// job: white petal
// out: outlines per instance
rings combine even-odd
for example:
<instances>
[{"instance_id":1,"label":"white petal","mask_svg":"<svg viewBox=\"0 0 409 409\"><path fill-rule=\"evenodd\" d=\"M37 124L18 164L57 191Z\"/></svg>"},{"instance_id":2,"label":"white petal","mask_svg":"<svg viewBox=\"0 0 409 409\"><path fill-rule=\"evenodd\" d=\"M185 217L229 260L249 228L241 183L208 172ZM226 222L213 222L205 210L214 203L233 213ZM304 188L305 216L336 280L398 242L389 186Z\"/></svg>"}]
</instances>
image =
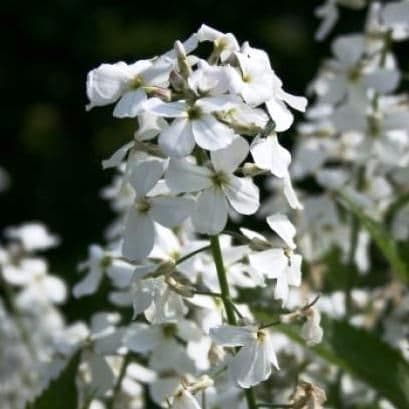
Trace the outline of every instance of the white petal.
<instances>
[{"instance_id":1,"label":"white petal","mask_svg":"<svg viewBox=\"0 0 409 409\"><path fill-rule=\"evenodd\" d=\"M267 110L275 124L275 129L278 133L289 129L293 122L294 118L292 114L282 101L275 98L266 101Z\"/></svg>"},{"instance_id":2,"label":"white petal","mask_svg":"<svg viewBox=\"0 0 409 409\"><path fill-rule=\"evenodd\" d=\"M61 303L65 300L67 292L66 287L63 281L57 277L48 275L50 276L45 277L42 284L42 289L48 299L55 303Z\"/></svg>"},{"instance_id":3,"label":"white petal","mask_svg":"<svg viewBox=\"0 0 409 409\"><path fill-rule=\"evenodd\" d=\"M79 298L85 295L89 295L95 293L101 281L103 274L102 270L98 268L99 269L95 268L90 270L88 274L78 283L73 287L73 293L76 298Z\"/></svg>"},{"instance_id":4,"label":"white petal","mask_svg":"<svg viewBox=\"0 0 409 409\"><path fill-rule=\"evenodd\" d=\"M172 157L183 157L191 153L195 145L195 142L192 131L191 124L188 120L184 118L175 119L170 126L166 128L160 133L159 140L159 144L164 153Z\"/></svg>"},{"instance_id":5,"label":"white petal","mask_svg":"<svg viewBox=\"0 0 409 409\"><path fill-rule=\"evenodd\" d=\"M296 245L293 239L296 234L296 230L294 226L287 217L286 215L280 214L275 214L270 216L266 219L271 229L277 233L285 242L291 249L295 249Z\"/></svg>"},{"instance_id":6,"label":"white petal","mask_svg":"<svg viewBox=\"0 0 409 409\"><path fill-rule=\"evenodd\" d=\"M168 126L166 120L149 112L141 112L138 116L138 128L135 134L135 138L140 141L148 140L152 139L158 135L164 129Z\"/></svg>"},{"instance_id":7,"label":"white petal","mask_svg":"<svg viewBox=\"0 0 409 409\"><path fill-rule=\"evenodd\" d=\"M211 180L210 178L212 174L208 168L197 166L186 160L170 159L165 178L167 186L175 193L190 192L195 192L207 188L211 186Z\"/></svg>"},{"instance_id":8,"label":"white petal","mask_svg":"<svg viewBox=\"0 0 409 409\"><path fill-rule=\"evenodd\" d=\"M199 42L208 41L209 41L213 42L224 35L224 33L217 30L205 24L202 24L197 32L197 37Z\"/></svg>"},{"instance_id":9,"label":"white petal","mask_svg":"<svg viewBox=\"0 0 409 409\"><path fill-rule=\"evenodd\" d=\"M228 199L231 206L238 212L245 215L254 214L258 210L259 206L259 191L258 187L254 184L251 178L241 178L231 175L227 184L223 186L224 191Z\"/></svg>"},{"instance_id":10,"label":"white petal","mask_svg":"<svg viewBox=\"0 0 409 409\"><path fill-rule=\"evenodd\" d=\"M136 90L128 91L123 95L116 105L113 112L113 116L117 118L134 117L140 112L143 102L147 99L145 91L142 89L138 89Z\"/></svg>"},{"instance_id":11,"label":"white petal","mask_svg":"<svg viewBox=\"0 0 409 409\"><path fill-rule=\"evenodd\" d=\"M130 149L134 146L134 142L133 141L121 147L111 155L111 157L107 159L102 161L102 165L103 169L105 169L117 167L121 165L125 157Z\"/></svg>"},{"instance_id":12,"label":"white petal","mask_svg":"<svg viewBox=\"0 0 409 409\"><path fill-rule=\"evenodd\" d=\"M227 223L228 207L226 199L223 192L217 188L211 188L205 190L200 194L193 212L192 221L196 231L200 233L213 235L221 232Z\"/></svg>"},{"instance_id":13,"label":"white petal","mask_svg":"<svg viewBox=\"0 0 409 409\"><path fill-rule=\"evenodd\" d=\"M282 95L284 101L293 108L299 111L304 112L305 112L308 102L306 98L305 97L297 96L288 93L283 90L281 90L281 97Z\"/></svg>"},{"instance_id":14,"label":"white petal","mask_svg":"<svg viewBox=\"0 0 409 409\"><path fill-rule=\"evenodd\" d=\"M145 324L140 323L136 323L130 325L127 330L124 340L124 345L132 351L138 353L145 353L154 349L158 345L162 338L161 328L158 326L149 326Z\"/></svg>"},{"instance_id":15,"label":"white petal","mask_svg":"<svg viewBox=\"0 0 409 409\"><path fill-rule=\"evenodd\" d=\"M400 75L399 71L395 70L387 69L379 69L374 72L368 74L365 78L365 84L368 88L372 88L382 94L387 93L394 91L399 84L400 79Z\"/></svg>"},{"instance_id":16,"label":"white petal","mask_svg":"<svg viewBox=\"0 0 409 409\"><path fill-rule=\"evenodd\" d=\"M303 209L303 206L298 199L298 198L293 188L289 174L283 178L283 188L284 194L291 208L296 209Z\"/></svg>"},{"instance_id":17,"label":"white petal","mask_svg":"<svg viewBox=\"0 0 409 409\"><path fill-rule=\"evenodd\" d=\"M241 99L239 97L231 95L221 95L217 96L211 97L206 97L202 98L195 103L203 111L201 112L210 113L220 111L229 111L227 110L237 107L241 103Z\"/></svg>"},{"instance_id":18,"label":"white petal","mask_svg":"<svg viewBox=\"0 0 409 409\"><path fill-rule=\"evenodd\" d=\"M148 102L144 104L144 110L151 113L161 117L172 118L187 118L187 111L188 107L186 103L182 101L170 102L164 102L158 98L151 98Z\"/></svg>"},{"instance_id":19,"label":"white petal","mask_svg":"<svg viewBox=\"0 0 409 409\"><path fill-rule=\"evenodd\" d=\"M248 388L258 384L268 378L271 373L271 362L267 359L271 358L267 353L266 349L261 346L259 341L255 340L248 346L242 347L236 356L235 356L230 365L230 372L237 384L243 388Z\"/></svg>"},{"instance_id":20,"label":"white petal","mask_svg":"<svg viewBox=\"0 0 409 409\"><path fill-rule=\"evenodd\" d=\"M339 37L333 42L332 46L332 50L335 56L342 62L349 65L353 65L358 62L362 55L365 49L365 40L363 35L357 34L352 34Z\"/></svg>"},{"instance_id":21,"label":"white petal","mask_svg":"<svg viewBox=\"0 0 409 409\"><path fill-rule=\"evenodd\" d=\"M201 147L210 151L224 148L230 144L236 136L232 129L220 122L210 115L203 115L200 119L191 121L192 125L192 130L196 143Z\"/></svg>"},{"instance_id":22,"label":"white petal","mask_svg":"<svg viewBox=\"0 0 409 409\"><path fill-rule=\"evenodd\" d=\"M129 286L132 280L134 273L135 267L132 265L122 260L115 259L112 264L107 270L107 274L117 288L125 288Z\"/></svg>"},{"instance_id":23,"label":"white petal","mask_svg":"<svg viewBox=\"0 0 409 409\"><path fill-rule=\"evenodd\" d=\"M103 64L88 73L87 78L87 95L91 103L86 108L90 109L95 106L101 106L109 104L115 101L120 97L129 78L129 73L127 65L123 62L119 62L115 64Z\"/></svg>"},{"instance_id":24,"label":"white petal","mask_svg":"<svg viewBox=\"0 0 409 409\"><path fill-rule=\"evenodd\" d=\"M94 344L94 351L101 355L109 355L116 354L118 350L122 345L124 334L124 328L112 328L112 332L96 337Z\"/></svg>"},{"instance_id":25,"label":"white petal","mask_svg":"<svg viewBox=\"0 0 409 409\"><path fill-rule=\"evenodd\" d=\"M277 277L276 286L274 292L274 298L277 299L282 300L284 304L285 304L288 298L289 291L289 287L288 278L286 272L284 272L284 273Z\"/></svg>"},{"instance_id":26,"label":"white petal","mask_svg":"<svg viewBox=\"0 0 409 409\"><path fill-rule=\"evenodd\" d=\"M156 197L151 199L151 212L152 218L163 226L171 228L176 226L182 223L186 218L190 216L194 203L193 199L175 197L177 198L167 197Z\"/></svg>"},{"instance_id":27,"label":"white petal","mask_svg":"<svg viewBox=\"0 0 409 409\"><path fill-rule=\"evenodd\" d=\"M151 284L151 280L146 280L139 283L134 284L132 291L132 296L133 318L135 318L140 314L146 311L150 306L152 302L153 298Z\"/></svg>"},{"instance_id":28,"label":"white petal","mask_svg":"<svg viewBox=\"0 0 409 409\"><path fill-rule=\"evenodd\" d=\"M323 330L320 325L321 318L320 313L316 308L312 307L309 312L309 315L307 315L307 320L304 324L301 330L301 335L306 341L307 345L315 345L321 342L323 337Z\"/></svg>"},{"instance_id":29,"label":"white petal","mask_svg":"<svg viewBox=\"0 0 409 409\"><path fill-rule=\"evenodd\" d=\"M169 396L173 395L177 388L180 384L180 379L177 375L173 375L166 377L161 377L154 381L150 386L149 391L152 398L154 402L161 406L163 405L165 401Z\"/></svg>"},{"instance_id":30,"label":"white petal","mask_svg":"<svg viewBox=\"0 0 409 409\"><path fill-rule=\"evenodd\" d=\"M382 19L385 24L393 28L400 25L408 27L409 15L409 4L405 1L397 1L395 2L391 2L390 4L386 4L382 12Z\"/></svg>"},{"instance_id":31,"label":"white petal","mask_svg":"<svg viewBox=\"0 0 409 409\"><path fill-rule=\"evenodd\" d=\"M249 145L247 141L243 137L239 136L229 145L225 148L214 151L211 152L211 160L214 167L216 171L224 171L228 173L233 173L243 161L247 157L249 150Z\"/></svg>"},{"instance_id":32,"label":"white petal","mask_svg":"<svg viewBox=\"0 0 409 409\"><path fill-rule=\"evenodd\" d=\"M148 256L154 245L154 225L150 216L146 214L140 214L133 208L131 208L128 213L126 218L124 236L124 240L122 246L122 255L131 260L141 260Z\"/></svg>"},{"instance_id":33,"label":"white petal","mask_svg":"<svg viewBox=\"0 0 409 409\"><path fill-rule=\"evenodd\" d=\"M290 257L290 262L289 266L287 270L288 280L289 284L295 286L300 286L301 284L301 278L302 274L301 270L302 260L302 256L298 254L295 254Z\"/></svg>"},{"instance_id":34,"label":"white petal","mask_svg":"<svg viewBox=\"0 0 409 409\"><path fill-rule=\"evenodd\" d=\"M263 251L248 255L249 261L251 266L260 272L264 274L269 278L276 278L280 276L286 268L288 264L288 259L285 255L283 249L270 249Z\"/></svg>"},{"instance_id":35,"label":"white petal","mask_svg":"<svg viewBox=\"0 0 409 409\"><path fill-rule=\"evenodd\" d=\"M276 134L272 134L265 138L258 138L254 140L250 148L252 156L257 167L270 171L274 175L280 178L284 177L288 174L288 170L291 160L291 155L287 150L280 145Z\"/></svg>"},{"instance_id":36,"label":"white petal","mask_svg":"<svg viewBox=\"0 0 409 409\"><path fill-rule=\"evenodd\" d=\"M136 192L138 197L145 196L148 192L152 190L161 177L163 173L163 168L162 164L158 161L154 160L148 160L138 164L132 168L129 177L128 182L132 185Z\"/></svg>"},{"instance_id":37,"label":"white petal","mask_svg":"<svg viewBox=\"0 0 409 409\"><path fill-rule=\"evenodd\" d=\"M211 328L209 334L211 338L216 344L229 347L249 345L254 339L255 333L255 329L252 327L241 327L230 325L224 325L216 328Z\"/></svg>"}]
</instances>

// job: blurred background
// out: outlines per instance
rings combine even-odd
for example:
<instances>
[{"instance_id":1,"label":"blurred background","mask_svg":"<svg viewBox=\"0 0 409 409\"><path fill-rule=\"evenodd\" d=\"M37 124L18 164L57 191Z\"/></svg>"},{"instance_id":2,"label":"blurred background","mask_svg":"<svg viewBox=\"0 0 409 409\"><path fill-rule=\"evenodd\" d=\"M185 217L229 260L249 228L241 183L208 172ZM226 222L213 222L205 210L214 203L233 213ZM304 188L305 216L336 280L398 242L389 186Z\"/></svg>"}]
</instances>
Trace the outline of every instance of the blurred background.
<instances>
[{"instance_id":1,"label":"blurred background","mask_svg":"<svg viewBox=\"0 0 409 409\"><path fill-rule=\"evenodd\" d=\"M132 137L135 126L134 120L114 120L111 115L112 106L85 113L86 96L85 83L87 72L101 63L123 60L129 62L159 54L171 48L175 39L185 39L203 23L225 32L233 32L241 42L247 39L254 46L264 48L269 54L274 68L283 81L288 92L302 95L315 73L320 60L329 53L329 41L319 45L313 39L318 23L313 10L322 1L302 0L277 0L269 2L251 2L200 0L159 2L118 0L54 0L52 1L2 2L3 18L1 28L3 62L0 68L0 79L3 99L0 165L10 173L11 187L0 197L0 228L34 220L42 221L63 239L61 246L50 253L52 270L71 283L77 282L76 264L86 257L88 243L103 241L103 231L112 217L108 204L100 198L100 189L110 182L111 173L101 169L101 161ZM342 10L342 30L353 31L361 26L363 17L360 12ZM291 132L280 139L287 146L291 146L293 139ZM67 307L72 319L79 309Z\"/></svg>"}]
</instances>

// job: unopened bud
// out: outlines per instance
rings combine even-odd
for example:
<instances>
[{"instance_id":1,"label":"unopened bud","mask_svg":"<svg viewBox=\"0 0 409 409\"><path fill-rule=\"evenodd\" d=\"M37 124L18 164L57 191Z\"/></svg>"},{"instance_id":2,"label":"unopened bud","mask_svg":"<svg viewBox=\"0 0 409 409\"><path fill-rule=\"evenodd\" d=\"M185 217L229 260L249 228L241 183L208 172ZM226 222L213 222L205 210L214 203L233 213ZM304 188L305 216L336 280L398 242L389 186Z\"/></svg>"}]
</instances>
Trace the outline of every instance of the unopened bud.
<instances>
[{"instance_id":1,"label":"unopened bud","mask_svg":"<svg viewBox=\"0 0 409 409\"><path fill-rule=\"evenodd\" d=\"M243 175L251 177L264 173L265 171L257 167L255 164L247 162L247 163L244 164L241 169Z\"/></svg>"},{"instance_id":2,"label":"unopened bud","mask_svg":"<svg viewBox=\"0 0 409 409\"><path fill-rule=\"evenodd\" d=\"M203 375L199 380L189 387L189 391L193 394L206 389L214 384L213 380L208 376L207 375Z\"/></svg>"},{"instance_id":3,"label":"unopened bud","mask_svg":"<svg viewBox=\"0 0 409 409\"><path fill-rule=\"evenodd\" d=\"M155 270L154 274L158 276L164 275L167 276L175 271L175 263L171 261L167 261L159 264L158 268Z\"/></svg>"},{"instance_id":4,"label":"unopened bud","mask_svg":"<svg viewBox=\"0 0 409 409\"><path fill-rule=\"evenodd\" d=\"M302 317L302 313L301 310L297 310L295 311L287 314L283 314L279 316L279 321L284 324L288 324L293 322L297 320L301 317Z\"/></svg>"},{"instance_id":5,"label":"unopened bud","mask_svg":"<svg viewBox=\"0 0 409 409\"><path fill-rule=\"evenodd\" d=\"M195 293L195 289L192 287L179 282L175 280L173 276L167 275L169 276L166 276L165 280L169 287L175 292L183 296L189 298L193 297Z\"/></svg>"},{"instance_id":6,"label":"unopened bud","mask_svg":"<svg viewBox=\"0 0 409 409\"><path fill-rule=\"evenodd\" d=\"M158 97L167 102L171 101L172 97L172 94L170 89L156 86L146 86L145 88L144 86L144 91L151 97Z\"/></svg>"},{"instance_id":7,"label":"unopened bud","mask_svg":"<svg viewBox=\"0 0 409 409\"><path fill-rule=\"evenodd\" d=\"M176 53L179 69L182 77L186 79L188 78L191 73L191 68L188 61L187 57L186 52L182 43L178 40L174 43L174 48Z\"/></svg>"}]
</instances>

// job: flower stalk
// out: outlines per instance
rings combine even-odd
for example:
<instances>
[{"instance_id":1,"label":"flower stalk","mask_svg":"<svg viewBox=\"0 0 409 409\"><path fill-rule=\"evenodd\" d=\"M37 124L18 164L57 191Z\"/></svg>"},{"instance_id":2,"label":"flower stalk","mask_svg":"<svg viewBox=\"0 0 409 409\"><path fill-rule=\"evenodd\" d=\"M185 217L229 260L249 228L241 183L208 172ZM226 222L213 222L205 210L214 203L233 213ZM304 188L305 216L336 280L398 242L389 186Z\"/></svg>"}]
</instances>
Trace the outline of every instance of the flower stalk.
<instances>
[{"instance_id":1,"label":"flower stalk","mask_svg":"<svg viewBox=\"0 0 409 409\"><path fill-rule=\"evenodd\" d=\"M234 308L230 300L230 292L229 285L226 272L223 261L223 256L221 251L219 239L218 235L210 236L210 246L213 259L216 267L220 289L225 310L228 322L231 325L237 325L237 321ZM254 393L252 388L248 388L250 389L245 389L245 395L248 407L248 409L256 409L257 405Z\"/></svg>"}]
</instances>

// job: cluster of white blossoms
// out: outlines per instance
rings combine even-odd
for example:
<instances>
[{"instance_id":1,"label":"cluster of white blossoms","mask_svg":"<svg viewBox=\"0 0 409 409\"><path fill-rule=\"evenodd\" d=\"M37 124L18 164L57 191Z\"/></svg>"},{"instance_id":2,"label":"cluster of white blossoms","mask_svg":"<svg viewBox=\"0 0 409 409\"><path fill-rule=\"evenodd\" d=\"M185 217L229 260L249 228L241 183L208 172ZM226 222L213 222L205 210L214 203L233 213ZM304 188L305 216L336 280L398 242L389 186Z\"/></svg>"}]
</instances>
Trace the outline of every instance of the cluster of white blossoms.
<instances>
[{"instance_id":1,"label":"cluster of white blossoms","mask_svg":"<svg viewBox=\"0 0 409 409\"><path fill-rule=\"evenodd\" d=\"M55 236L50 234L41 223L27 223L20 226L5 229L4 234L8 244L0 246L0 285L2 292L0 299L0 385L1 407L5 409L21 409L47 386L48 382L59 373L69 355L64 355L60 348L59 339L62 339L67 328L63 317L57 307L66 300L67 292L64 282L56 276L49 273L47 261L36 253L58 245L59 239Z\"/></svg>"},{"instance_id":2,"label":"cluster of white blossoms","mask_svg":"<svg viewBox=\"0 0 409 409\"><path fill-rule=\"evenodd\" d=\"M273 70L266 53L245 43L240 46L235 37L204 25L185 42L176 41L174 49L158 57L133 63L103 64L88 73L87 81L88 109L113 104L113 117L136 119L137 126L133 139L102 163L105 168L117 168L117 174L112 185L102 192L110 201L119 218L107 230L108 245L91 245L87 262L80 266L86 273L73 289L75 297L89 296L97 292L107 278L113 287L107 296L118 312L101 312L93 316L82 360L81 399L93 408L143 408L152 400L159 406L177 409L222 408L256 408L258 403L252 388L269 378L273 369L279 370L279 351L289 349L282 336L271 333L271 326L278 323L304 322L301 333L309 344L320 343L322 336L319 314L312 302L290 312L287 307L290 293L301 284L301 256L296 252L295 227L285 214L271 212L265 220L272 232L268 238L244 228L234 232L226 230L230 217L255 214L260 206L260 193L255 181L258 175L272 175L276 177L289 206L294 209L302 208L292 187L289 172L291 154L279 143L277 132L288 130L294 119L290 109L305 111L307 99L284 92L282 83ZM258 322L250 305L241 299L243 289L261 290L270 288L276 301L276 320L269 324ZM324 392L308 383L308 393L304 393L306 383L300 385L292 399L293 407L319 409L326 398ZM207 60L197 56L209 49L209 43L212 49Z\"/></svg>"},{"instance_id":3,"label":"cluster of white blossoms","mask_svg":"<svg viewBox=\"0 0 409 409\"><path fill-rule=\"evenodd\" d=\"M371 268L379 268L372 258L370 234L347 210L342 198L346 197L372 219L379 223L395 241L407 241L409 234L409 205L407 196L409 175L409 96L402 86L405 76L394 53L394 44L409 39L409 1L372 2L358 1L345 2L327 1L319 10L320 14L328 12L327 19L318 32L318 38L330 31L330 18L338 3L360 9L368 6L364 32L344 34L334 39L332 45L332 57L324 61L316 77L309 87L312 103L306 113L306 119L298 128L299 135L291 170L292 177L297 183L304 208L297 219L298 243L300 251L309 263L313 286L321 289L327 277L325 273L336 275L325 262L333 257L335 247L340 251L342 261L350 271L357 269L361 276L368 275ZM320 312L334 319L348 320L352 325L378 332L384 340L401 351L403 357L408 359L408 288L394 278L382 286L378 283L375 288L362 287L358 287L357 279L346 279L348 288L323 294L316 305ZM375 402L383 408L391 408L391 403L378 399L375 391L325 362L317 365L316 373L309 378L313 383L327 379L328 384L339 384L340 398L345 404L368 405ZM265 204L261 214L266 214L273 208L286 208L281 199L275 195Z\"/></svg>"},{"instance_id":4,"label":"cluster of white blossoms","mask_svg":"<svg viewBox=\"0 0 409 409\"><path fill-rule=\"evenodd\" d=\"M365 31L339 36L332 44L333 57L324 62L317 76L310 86L310 90L315 96L315 101L306 114L308 120L299 127L300 136L291 173L295 180L314 184L317 193L303 197L304 210L299 230L302 253L308 260L317 261L334 246L340 248L345 258L350 258L360 271L365 272L371 267L368 252L370 241L368 233L361 227L354 238L351 234L351 222L337 203L337 196L332 193L340 190L351 199L375 220L391 225L393 236L400 241L409 238L409 205L402 202L390 221L390 208L406 191L409 172L409 113L408 94L399 91L402 76L392 48L395 41L403 41L409 37L409 1L396 1L384 5L374 1L369 8Z\"/></svg>"}]
</instances>

